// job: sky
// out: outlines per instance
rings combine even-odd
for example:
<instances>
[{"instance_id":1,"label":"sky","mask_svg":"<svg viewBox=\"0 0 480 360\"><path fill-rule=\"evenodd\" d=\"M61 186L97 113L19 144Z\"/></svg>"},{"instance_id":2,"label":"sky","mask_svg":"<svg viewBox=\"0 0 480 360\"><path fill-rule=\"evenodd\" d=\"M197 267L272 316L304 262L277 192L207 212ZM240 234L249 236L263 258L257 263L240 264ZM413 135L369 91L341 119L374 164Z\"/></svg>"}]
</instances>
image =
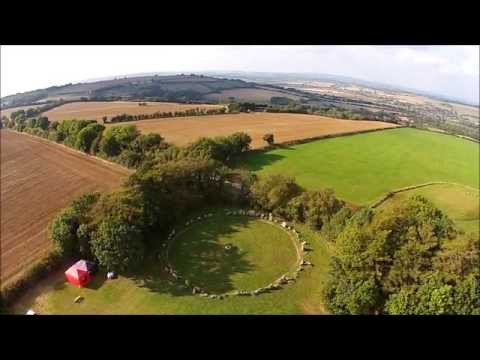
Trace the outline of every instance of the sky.
<instances>
[{"instance_id":1,"label":"sky","mask_svg":"<svg viewBox=\"0 0 480 360\"><path fill-rule=\"evenodd\" d=\"M1 46L1 96L58 85L83 81L91 79L139 73L158 72L239 71L313 73L339 75L411 88L451 97L477 104L479 100L479 56L480 46L236 46L110 46L106 45L86 46Z\"/></svg>"}]
</instances>

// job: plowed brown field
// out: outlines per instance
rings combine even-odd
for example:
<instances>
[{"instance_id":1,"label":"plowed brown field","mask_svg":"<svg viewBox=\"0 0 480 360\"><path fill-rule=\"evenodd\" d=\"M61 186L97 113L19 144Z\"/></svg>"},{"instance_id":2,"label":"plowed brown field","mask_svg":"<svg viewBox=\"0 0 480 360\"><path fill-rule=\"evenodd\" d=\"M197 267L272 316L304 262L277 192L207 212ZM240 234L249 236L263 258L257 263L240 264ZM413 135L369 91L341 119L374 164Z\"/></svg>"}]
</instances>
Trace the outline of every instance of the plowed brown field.
<instances>
[{"instance_id":1,"label":"plowed brown field","mask_svg":"<svg viewBox=\"0 0 480 360\"><path fill-rule=\"evenodd\" d=\"M112 102L75 102L66 104L47 111L44 115L48 117L50 121L59 121L69 119L74 119L101 120L103 116L111 117L125 113L130 115L147 114L151 114L157 112L165 112L184 111L188 109L193 109L197 108L206 109L220 108L223 106L204 104L183 104L163 102L147 102L147 106L139 106L138 102L118 101Z\"/></svg>"},{"instance_id":2,"label":"plowed brown field","mask_svg":"<svg viewBox=\"0 0 480 360\"><path fill-rule=\"evenodd\" d=\"M1 194L0 263L0 285L4 286L9 281L19 275L49 250L51 243L47 236L47 226L56 214L78 196L89 191L110 189L119 186L130 172L121 167L88 157L44 140L6 130L1 130Z\"/></svg>"},{"instance_id":3,"label":"plowed brown field","mask_svg":"<svg viewBox=\"0 0 480 360\"><path fill-rule=\"evenodd\" d=\"M266 145L262 138L265 133L274 133L275 142L280 143L325 135L355 132L373 129L389 128L397 126L393 124L375 121L342 120L312 115L276 113L261 113L250 113L172 118L139 121L128 123L136 125L139 130L144 133L159 133L169 142L179 145L184 145L203 136L212 137L212 136L229 135L235 132L242 131L247 132L252 138L252 148L259 148Z\"/></svg>"}]
</instances>

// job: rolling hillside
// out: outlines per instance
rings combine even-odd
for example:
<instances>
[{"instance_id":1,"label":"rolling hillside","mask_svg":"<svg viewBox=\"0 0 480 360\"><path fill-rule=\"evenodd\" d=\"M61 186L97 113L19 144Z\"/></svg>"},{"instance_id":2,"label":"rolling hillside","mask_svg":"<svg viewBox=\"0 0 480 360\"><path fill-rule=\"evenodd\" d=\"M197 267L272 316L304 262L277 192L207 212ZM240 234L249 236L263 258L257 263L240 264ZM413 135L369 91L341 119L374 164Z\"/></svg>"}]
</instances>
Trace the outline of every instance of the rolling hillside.
<instances>
[{"instance_id":1,"label":"rolling hillside","mask_svg":"<svg viewBox=\"0 0 480 360\"><path fill-rule=\"evenodd\" d=\"M148 76L116 78L112 80L62 85L8 96L2 98L2 108L29 105L36 103L43 103L49 101L57 101L61 99L65 101L88 99L113 99L117 98L128 99L139 99L154 98L158 100L166 100L185 101L200 100L204 95L219 92L223 90L253 87L253 84L239 80L222 79L198 75L181 75L168 76Z\"/></svg>"}]
</instances>

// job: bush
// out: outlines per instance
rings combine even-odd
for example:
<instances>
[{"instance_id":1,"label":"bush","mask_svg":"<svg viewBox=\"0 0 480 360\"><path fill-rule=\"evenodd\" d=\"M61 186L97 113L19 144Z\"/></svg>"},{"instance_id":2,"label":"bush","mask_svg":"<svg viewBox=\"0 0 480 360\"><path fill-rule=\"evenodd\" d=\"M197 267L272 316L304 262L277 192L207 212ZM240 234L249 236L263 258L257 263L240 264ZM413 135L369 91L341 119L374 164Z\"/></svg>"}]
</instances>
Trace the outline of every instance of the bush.
<instances>
[{"instance_id":1,"label":"bush","mask_svg":"<svg viewBox=\"0 0 480 360\"><path fill-rule=\"evenodd\" d=\"M79 227L90 220L89 215L90 210L100 197L100 193L95 192L85 194L73 201L71 206L65 209L58 215L54 219L50 227L50 236L54 243L58 252L63 256L69 256L87 252L86 246L85 242L79 241L78 234ZM82 228L79 233L84 236L85 229Z\"/></svg>"},{"instance_id":2,"label":"bush","mask_svg":"<svg viewBox=\"0 0 480 360\"><path fill-rule=\"evenodd\" d=\"M76 234L79 224L77 215L71 208L67 208L60 213L54 220L51 226L50 235L59 253L64 256L70 256L76 253L78 246L78 240Z\"/></svg>"},{"instance_id":3,"label":"bush","mask_svg":"<svg viewBox=\"0 0 480 360\"><path fill-rule=\"evenodd\" d=\"M100 132L92 142L90 146L89 153L93 155L95 155L99 152L99 148L102 137L103 132Z\"/></svg>"},{"instance_id":4,"label":"bush","mask_svg":"<svg viewBox=\"0 0 480 360\"><path fill-rule=\"evenodd\" d=\"M135 152L140 154L144 154L157 148L159 148L163 141L164 140L159 134L151 133L152 134L140 135L133 140L130 145L130 149Z\"/></svg>"},{"instance_id":5,"label":"bush","mask_svg":"<svg viewBox=\"0 0 480 360\"><path fill-rule=\"evenodd\" d=\"M209 158L222 162L226 162L235 157L248 150L251 142L251 138L248 134L239 132L226 137L220 137L210 138L204 137L189 145L186 150L190 156Z\"/></svg>"},{"instance_id":6,"label":"bush","mask_svg":"<svg viewBox=\"0 0 480 360\"><path fill-rule=\"evenodd\" d=\"M345 276L337 277L335 276L331 277L324 290L324 299L327 306L334 314L350 314L354 315L367 314L374 314L381 305L381 291L374 278L370 276L363 276L355 273L351 273Z\"/></svg>"},{"instance_id":7,"label":"bush","mask_svg":"<svg viewBox=\"0 0 480 360\"><path fill-rule=\"evenodd\" d=\"M297 196L301 193L301 189L293 178L282 176L284 175L269 175L255 182L252 187L252 192L255 204L259 207L268 211L273 211L277 213L280 211L284 210L288 202L293 198Z\"/></svg>"},{"instance_id":8,"label":"bush","mask_svg":"<svg viewBox=\"0 0 480 360\"><path fill-rule=\"evenodd\" d=\"M274 143L274 135L270 133L263 135L263 140L269 144L267 145L273 145Z\"/></svg>"},{"instance_id":9,"label":"bush","mask_svg":"<svg viewBox=\"0 0 480 360\"><path fill-rule=\"evenodd\" d=\"M139 166L143 160L143 157L141 153L138 153L129 149L124 149L117 158L116 161L121 164L127 167L131 168L135 168Z\"/></svg>"},{"instance_id":10,"label":"bush","mask_svg":"<svg viewBox=\"0 0 480 360\"><path fill-rule=\"evenodd\" d=\"M101 266L103 266L107 269L120 271L125 270L138 264L142 261L145 253L143 235L139 227L116 218L107 218L101 221L96 230L93 234L91 242L92 251Z\"/></svg>"},{"instance_id":11,"label":"bush","mask_svg":"<svg viewBox=\"0 0 480 360\"><path fill-rule=\"evenodd\" d=\"M62 139L60 133L54 130L51 130L48 134L48 139L52 141L59 142L61 142Z\"/></svg>"},{"instance_id":12,"label":"bush","mask_svg":"<svg viewBox=\"0 0 480 360\"><path fill-rule=\"evenodd\" d=\"M102 139L100 142L100 150L106 155L110 157L118 156L122 150L128 147L140 134L136 127L133 125L127 125L125 126L113 126L106 129L103 133Z\"/></svg>"},{"instance_id":13,"label":"bush","mask_svg":"<svg viewBox=\"0 0 480 360\"><path fill-rule=\"evenodd\" d=\"M344 202L335 198L333 189L324 189L326 190L307 191L296 197L289 202L287 212L294 220L307 223L314 229L321 229L324 223L328 222L332 217L335 214L344 206Z\"/></svg>"},{"instance_id":14,"label":"bush","mask_svg":"<svg viewBox=\"0 0 480 360\"><path fill-rule=\"evenodd\" d=\"M79 131L76 137L75 147L83 152L88 153L94 140L98 137L100 133L104 131L105 127L102 125L94 123L88 125Z\"/></svg>"},{"instance_id":15,"label":"bush","mask_svg":"<svg viewBox=\"0 0 480 360\"><path fill-rule=\"evenodd\" d=\"M82 129L90 124L95 123L95 120L78 120L72 119L74 120L65 120L59 123L56 130L58 133L59 140L64 142L64 144L70 147L75 147L77 139L77 135Z\"/></svg>"},{"instance_id":16,"label":"bush","mask_svg":"<svg viewBox=\"0 0 480 360\"><path fill-rule=\"evenodd\" d=\"M344 206L327 221L323 225L321 229L322 235L329 241L333 242L338 236L342 231L353 214L353 210L351 208Z\"/></svg>"}]
</instances>

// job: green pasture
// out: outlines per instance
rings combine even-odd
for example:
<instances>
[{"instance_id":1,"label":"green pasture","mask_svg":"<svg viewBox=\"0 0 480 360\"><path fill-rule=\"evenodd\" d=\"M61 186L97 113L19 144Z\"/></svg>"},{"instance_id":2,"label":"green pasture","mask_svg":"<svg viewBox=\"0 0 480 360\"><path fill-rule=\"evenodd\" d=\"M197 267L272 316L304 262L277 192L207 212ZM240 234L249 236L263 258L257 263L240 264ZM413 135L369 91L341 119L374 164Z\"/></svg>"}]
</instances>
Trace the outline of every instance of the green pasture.
<instances>
[{"instance_id":1,"label":"green pasture","mask_svg":"<svg viewBox=\"0 0 480 360\"><path fill-rule=\"evenodd\" d=\"M266 152L253 152L246 156L243 165L261 176L269 174L281 174L293 176L300 185L306 188L313 189L328 187L334 189L338 197L359 204L368 204L387 192L403 187L435 181L442 181L463 184L479 189L479 144L452 136L409 128L402 128L321 140L303 144L282 147Z\"/></svg>"},{"instance_id":2,"label":"green pasture","mask_svg":"<svg viewBox=\"0 0 480 360\"><path fill-rule=\"evenodd\" d=\"M220 299L203 298L192 294L191 290L183 288L177 282L171 281L164 270L164 263L157 260L153 253L141 269L132 274L125 274L114 280L105 280L104 272L99 274L84 288L78 288L66 282L62 271L41 282L18 301L13 308L13 312L23 314L30 308L41 314L284 314L325 313L321 301L321 291L327 276L331 248L319 235L300 225L297 228L314 249L305 257L315 265L299 274L297 282L278 290L256 296L233 296ZM240 217L224 217L218 214L208 222L196 224L178 238L179 242L172 248L173 262L200 285L219 291L227 291L239 287L250 289L268 284L296 263L296 251L288 234L272 225L256 220L250 220ZM222 246L227 243L234 245L238 249L232 254L225 254ZM84 296L82 303L73 303L76 296Z\"/></svg>"}]
</instances>

